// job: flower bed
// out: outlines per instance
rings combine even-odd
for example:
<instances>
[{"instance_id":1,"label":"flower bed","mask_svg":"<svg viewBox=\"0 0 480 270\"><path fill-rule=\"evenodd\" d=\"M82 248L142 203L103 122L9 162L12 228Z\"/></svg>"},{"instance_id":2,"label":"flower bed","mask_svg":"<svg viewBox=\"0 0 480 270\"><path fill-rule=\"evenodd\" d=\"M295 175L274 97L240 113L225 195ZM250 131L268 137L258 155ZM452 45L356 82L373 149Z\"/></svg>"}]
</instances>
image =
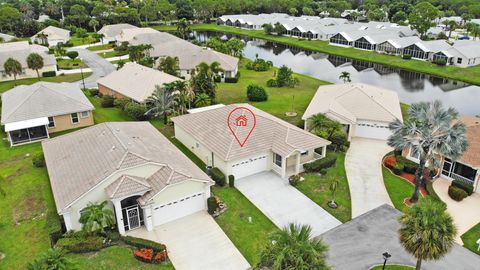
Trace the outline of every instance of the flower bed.
<instances>
[{"instance_id":1,"label":"flower bed","mask_svg":"<svg viewBox=\"0 0 480 270\"><path fill-rule=\"evenodd\" d=\"M135 250L133 253L134 257L139 260L146 263L161 263L167 261L168 257L167 251L165 250L155 253L153 249L140 248L142 249Z\"/></svg>"},{"instance_id":2,"label":"flower bed","mask_svg":"<svg viewBox=\"0 0 480 270\"><path fill-rule=\"evenodd\" d=\"M415 186L415 175L411 173L404 170L405 166L398 166L400 163L394 155L390 155L385 157L383 161L383 165L393 174ZM428 195L428 192L425 187L421 187L420 190L421 195L424 197ZM431 180L430 179L429 175L425 175L426 182L427 181ZM398 168L401 167L401 170L397 172L395 168ZM410 203L406 202L404 203L407 205Z\"/></svg>"}]
</instances>

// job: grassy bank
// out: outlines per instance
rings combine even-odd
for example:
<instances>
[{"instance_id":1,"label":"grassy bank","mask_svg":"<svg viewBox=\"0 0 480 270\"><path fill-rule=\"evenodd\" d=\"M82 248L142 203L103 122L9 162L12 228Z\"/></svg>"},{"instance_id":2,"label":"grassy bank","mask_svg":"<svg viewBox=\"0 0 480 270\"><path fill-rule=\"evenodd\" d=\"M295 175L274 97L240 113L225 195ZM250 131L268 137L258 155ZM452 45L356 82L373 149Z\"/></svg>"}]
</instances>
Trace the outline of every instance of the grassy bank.
<instances>
[{"instance_id":1,"label":"grassy bank","mask_svg":"<svg viewBox=\"0 0 480 270\"><path fill-rule=\"evenodd\" d=\"M448 78L473 84L480 85L480 66L466 68L462 68L454 66L441 66L428 62L416 60L405 60L400 57L381 54L374 52L329 45L327 41L313 40L305 40L289 37L270 35L265 34L262 30L248 30L225 26L221 26L213 24L200 24L190 26L194 30L224 32L234 34L243 35L276 42L298 47L303 49L341 56L354 59L367 61L407 70ZM155 29L162 31L175 31L177 26L156 26Z\"/></svg>"}]
</instances>

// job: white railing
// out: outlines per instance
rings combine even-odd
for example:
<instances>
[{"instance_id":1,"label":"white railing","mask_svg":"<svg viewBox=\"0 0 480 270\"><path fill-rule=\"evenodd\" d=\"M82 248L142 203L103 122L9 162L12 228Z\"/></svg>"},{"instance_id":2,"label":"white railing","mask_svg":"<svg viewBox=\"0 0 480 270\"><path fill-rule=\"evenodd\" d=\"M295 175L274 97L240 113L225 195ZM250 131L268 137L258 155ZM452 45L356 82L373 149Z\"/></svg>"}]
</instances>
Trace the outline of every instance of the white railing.
<instances>
[{"instance_id":1,"label":"white railing","mask_svg":"<svg viewBox=\"0 0 480 270\"><path fill-rule=\"evenodd\" d=\"M469 185L474 185L474 181L465 177L459 175L454 173L451 173L450 177L455 180L457 180Z\"/></svg>"}]
</instances>

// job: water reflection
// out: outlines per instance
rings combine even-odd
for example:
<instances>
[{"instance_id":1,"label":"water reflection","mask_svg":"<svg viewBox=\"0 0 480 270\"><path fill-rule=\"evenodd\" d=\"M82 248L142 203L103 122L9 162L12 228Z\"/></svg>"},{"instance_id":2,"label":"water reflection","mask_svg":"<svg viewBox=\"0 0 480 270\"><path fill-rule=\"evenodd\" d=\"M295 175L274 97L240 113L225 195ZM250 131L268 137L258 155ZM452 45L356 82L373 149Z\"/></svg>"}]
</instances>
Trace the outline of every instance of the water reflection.
<instances>
[{"instance_id":1,"label":"water reflection","mask_svg":"<svg viewBox=\"0 0 480 270\"><path fill-rule=\"evenodd\" d=\"M344 71L349 72L352 82L362 82L397 91L402 102L411 103L421 101L431 101L439 98L446 106L455 107L462 114L480 114L480 86L471 86L466 83L415 72L408 71L365 61L356 60L343 57L304 50L297 47L241 36L235 36L247 42L244 51L245 57L253 59L257 56L266 60L272 61L275 66L286 65L296 72L334 83L344 83L338 76ZM212 36L231 38L235 35L212 32L195 32L195 38L200 41L205 41Z\"/></svg>"}]
</instances>

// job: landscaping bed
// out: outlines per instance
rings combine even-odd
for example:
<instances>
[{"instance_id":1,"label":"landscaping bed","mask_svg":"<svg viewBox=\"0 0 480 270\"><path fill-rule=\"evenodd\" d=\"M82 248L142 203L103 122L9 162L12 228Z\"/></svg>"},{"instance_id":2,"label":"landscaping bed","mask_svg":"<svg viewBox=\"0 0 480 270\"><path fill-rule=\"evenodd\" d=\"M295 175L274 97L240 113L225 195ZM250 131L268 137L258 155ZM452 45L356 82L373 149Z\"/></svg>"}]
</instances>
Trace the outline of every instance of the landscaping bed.
<instances>
[{"instance_id":1,"label":"landscaping bed","mask_svg":"<svg viewBox=\"0 0 480 270\"><path fill-rule=\"evenodd\" d=\"M404 265L388 264L384 266L386 267L384 268L383 269L383 265L378 265L371 268L370 270L383 270L381 269L390 270L408 270L415 269L415 267L411 266Z\"/></svg>"}]
</instances>

